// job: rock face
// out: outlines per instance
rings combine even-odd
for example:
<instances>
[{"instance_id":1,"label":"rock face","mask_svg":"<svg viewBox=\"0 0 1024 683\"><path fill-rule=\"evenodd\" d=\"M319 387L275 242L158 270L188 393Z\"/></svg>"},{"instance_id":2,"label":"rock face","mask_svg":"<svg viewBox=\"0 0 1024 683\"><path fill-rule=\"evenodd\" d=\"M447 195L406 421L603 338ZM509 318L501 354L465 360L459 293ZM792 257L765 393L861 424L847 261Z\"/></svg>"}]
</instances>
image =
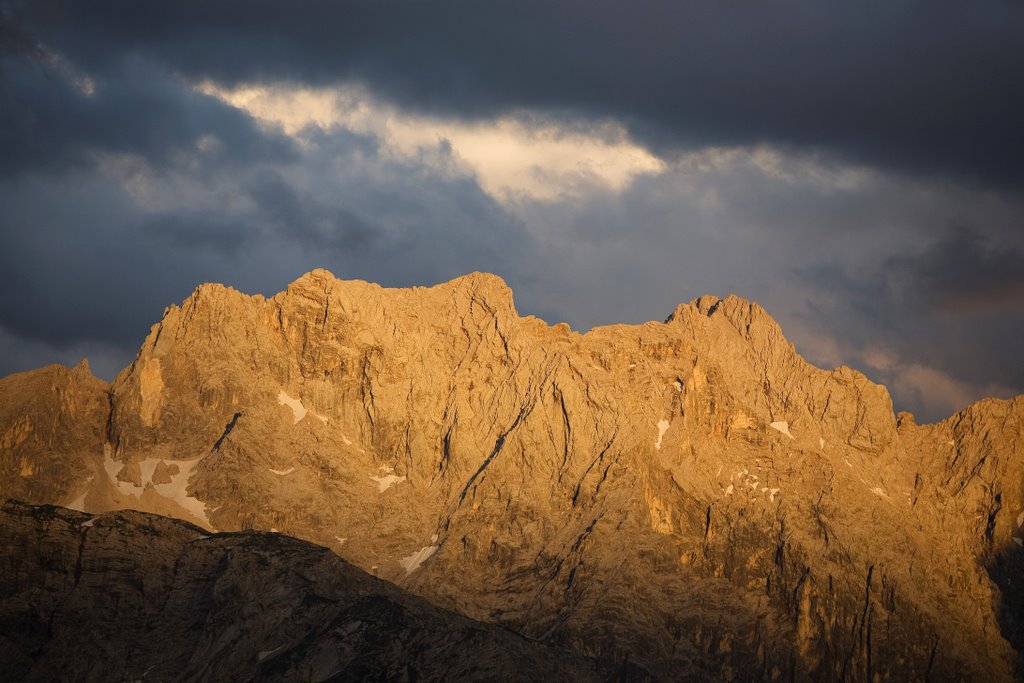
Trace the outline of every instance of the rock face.
<instances>
[{"instance_id":1,"label":"rock face","mask_svg":"<svg viewBox=\"0 0 1024 683\"><path fill-rule=\"evenodd\" d=\"M4 624L0 644L5 680L152 681L411 680L539 680L547 674L562 680L599 680L593 663L528 640L498 627L479 623L439 609L357 569L323 548L277 534L253 532L209 535L192 524L132 511L96 516L60 508L8 503L0 512L0 623Z\"/></svg>"},{"instance_id":2,"label":"rock face","mask_svg":"<svg viewBox=\"0 0 1024 683\"><path fill-rule=\"evenodd\" d=\"M584 334L516 314L510 289L494 275L473 274L432 288L386 289L317 270L270 299L205 284L152 328L135 361L107 387L84 369L50 368L0 379L0 494L98 512L129 507L178 517L215 530L276 530L326 546L359 567L449 609L597 659L606 673L678 679L1011 680L1020 673L1024 639L1021 542L1024 506L1024 399L986 400L936 425L916 425L908 414L895 417L887 390L847 367L826 371L807 365L760 306L735 297L706 297L678 306L665 323L601 327Z\"/></svg>"}]
</instances>

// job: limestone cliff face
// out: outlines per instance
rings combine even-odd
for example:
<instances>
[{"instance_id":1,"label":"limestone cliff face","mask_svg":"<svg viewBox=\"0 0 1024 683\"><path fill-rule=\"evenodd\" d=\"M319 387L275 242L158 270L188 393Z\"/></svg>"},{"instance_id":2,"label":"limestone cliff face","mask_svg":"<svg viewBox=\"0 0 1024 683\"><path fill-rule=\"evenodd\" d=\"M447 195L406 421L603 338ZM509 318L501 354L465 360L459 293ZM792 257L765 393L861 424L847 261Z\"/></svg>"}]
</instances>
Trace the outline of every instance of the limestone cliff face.
<instances>
[{"instance_id":1,"label":"limestone cliff face","mask_svg":"<svg viewBox=\"0 0 1024 683\"><path fill-rule=\"evenodd\" d=\"M705 297L678 307L665 323L597 328L585 334L516 314L511 292L498 277L476 273L435 287L398 290L338 280L323 270L309 273L269 300L206 284L154 326L134 362L108 387L84 372L49 368L0 382L3 495L99 511L130 507L179 517L216 530L271 529L323 544L362 568L441 605L598 658L606 670L695 679L803 678L869 680L1012 679L1021 645L1021 589L1015 586L1024 517L1024 399L982 402L940 424L917 426L908 414L896 419L887 390L847 367L825 372L806 363L760 306L735 297Z\"/></svg>"},{"instance_id":2,"label":"limestone cliff face","mask_svg":"<svg viewBox=\"0 0 1024 683\"><path fill-rule=\"evenodd\" d=\"M28 373L16 374L0 379L0 489L5 497L15 497L30 500L52 500L73 503L81 497L78 493L94 483L95 476L91 465L103 451L110 407L107 384L92 375L88 363L84 361L73 369L53 365Z\"/></svg>"}]
</instances>

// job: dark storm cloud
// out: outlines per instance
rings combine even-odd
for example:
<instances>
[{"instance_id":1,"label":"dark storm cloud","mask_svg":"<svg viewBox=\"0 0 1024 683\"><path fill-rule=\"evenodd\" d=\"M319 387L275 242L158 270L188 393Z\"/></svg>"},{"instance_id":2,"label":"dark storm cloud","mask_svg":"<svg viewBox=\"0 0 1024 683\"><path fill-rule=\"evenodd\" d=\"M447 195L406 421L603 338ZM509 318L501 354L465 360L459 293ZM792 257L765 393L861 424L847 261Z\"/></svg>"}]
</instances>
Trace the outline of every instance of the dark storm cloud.
<instances>
[{"instance_id":1,"label":"dark storm cloud","mask_svg":"<svg viewBox=\"0 0 1024 683\"><path fill-rule=\"evenodd\" d=\"M793 0L773 3L692 3L658 0L640 2L516 0L483 3L475 0L306 2L296 5L272 1L141 3L125 0L98 2L39 2L10 12L22 22L27 22L89 69L106 70L126 53L146 55L193 79L209 78L226 83L279 79L323 83L357 79L406 108L484 119L507 110L528 109L619 118L638 137L663 153L705 145L775 144L827 150L841 157L915 173L946 174L1018 189L1024 181L1024 90L1018 86L1024 63L1024 4L1017 2L959 2L927 0L894 3Z\"/></svg>"},{"instance_id":2,"label":"dark storm cloud","mask_svg":"<svg viewBox=\"0 0 1024 683\"><path fill-rule=\"evenodd\" d=\"M1012 328L1024 328L1024 251L1011 244L996 243L987 233L964 227L941 230L923 246L905 245L879 262L854 266L836 259L811 267L797 267L794 272L801 281L843 303L848 315L837 323L844 338L865 341L873 326L887 329L893 339L901 338L925 360L943 354L964 354L973 346L990 348ZM970 368L994 365L1005 370L1012 364L1019 379L1024 379L1024 363L1007 354L996 359L990 358L972 358L958 369L970 375ZM836 312L816 308L812 313L825 319L836 317ZM1008 352L1013 347L1018 334L1009 336ZM921 328L921 334L909 334L908 326ZM1000 378L998 373L991 373L988 380Z\"/></svg>"},{"instance_id":3,"label":"dark storm cloud","mask_svg":"<svg viewBox=\"0 0 1024 683\"><path fill-rule=\"evenodd\" d=\"M4 7L0 7L0 57L7 57L15 55L30 56L41 59L45 54L34 35L23 27L17 24Z\"/></svg>"},{"instance_id":4,"label":"dark storm cloud","mask_svg":"<svg viewBox=\"0 0 1024 683\"><path fill-rule=\"evenodd\" d=\"M215 213L183 207L180 211L164 213L143 222L139 225L139 232L147 236L148 240L157 245L161 244L183 250L197 252L210 251L230 257L242 251L249 240L260 237L259 226L246 225L236 219L226 218Z\"/></svg>"},{"instance_id":5,"label":"dark storm cloud","mask_svg":"<svg viewBox=\"0 0 1024 683\"><path fill-rule=\"evenodd\" d=\"M986 236L965 228L959 228L944 240L934 243L920 254L894 256L886 262L884 272L890 291L907 306L918 307L953 316L973 317L993 312L1024 315L1024 252L1014 247L995 244Z\"/></svg>"},{"instance_id":6,"label":"dark storm cloud","mask_svg":"<svg viewBox=\"0 0 1024 683\"><path fill-rule=\"evenodd\" d=\"M292 144L286 137L257 130L251 118L213 98L207 97L166 76L165 72L140 60L127 60L109 71L85 75L53 55L20 53L0 61L0 176L31 170L63 170L91 165L99 153L124 153L142 157L150 164L165 166L178 162L184 152L187 157L205 135L216 135L219 154L238 163L294 158Z\"/></svg>"},{"instance_id":7,"label":"dark storm cloud","mask_svg":"<svg viewBox=\"0 0 1024 683\"><path fill-rule=\"evenodd\" d=\"M327 205L305 188L299 188L287 181L278 173L267 171L256 176L244 189L258 209L260 216L277 232L293 235L296 239L312 247L332 251L365 249L383 232L381 228L347 207Z\"/></svg>"},{"instance_id":8,"label":"dark storm cloud","mask_svg":"<svg viewBox=\"0 0 1024 683\"><path fill-rule=\"evenodd\" d=\"M181 257L138 228L143 215L122 188L95 173L71 172L59 182L30 180L0 183L0 200L4 207L4 228L0 236L0 319L11 334L56 346L68 346L88 341L118 343L139 342L164 306L183 297L189 290L183 285L169 286L167 272L178 272L183 279L200 276L199 257Z\"/></svg>"}]
</instances>

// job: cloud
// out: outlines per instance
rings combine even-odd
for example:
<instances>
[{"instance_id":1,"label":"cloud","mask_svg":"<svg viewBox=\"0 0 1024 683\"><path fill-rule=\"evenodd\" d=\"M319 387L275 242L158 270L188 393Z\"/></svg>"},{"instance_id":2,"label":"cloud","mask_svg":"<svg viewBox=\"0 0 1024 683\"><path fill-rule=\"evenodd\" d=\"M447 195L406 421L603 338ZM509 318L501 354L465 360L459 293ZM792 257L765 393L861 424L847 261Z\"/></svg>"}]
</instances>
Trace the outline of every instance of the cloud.
<instances>
[{"instance_id":1,"label":"cloud","mask_svg":"<svg viewBox=\"0 0 1024 683\"><path fill-rule=\"evenodd\" d=\"M884 272L890 291L909 305L923 306L939 314L958 317L969 317L1002 312L1013 315L1024 315L1024 251L1012 245L995 244L989 237L967 228L959 227L943 240L933 243L918 254L892 256L885 264Z\"/></svg>"},{"instance_id":2,"label":"cloud","mask_svg":"<svg viewBox=\"0 0 1024 683\"><path fill-rule=\"evenodd\" d=\"M123 0L85 3L42 2L19 6L12 15L90 69L105 71L126 54L141 55L195 81L209 80L228 87L267 82L300 82L314 86L360 83L406 112L486 122L523 109L571 119L618 120L660 157L702 147L792 146L804 151L820 150L849 162L932 176L954 177L1020 190L1024 175L1019 159L1024 148L1024 103L1016 83L1024 67L1024 5L1010 2L971 4L929 0L862 5L830 0L736 7L728 3L701 4L646 0L639 3L443 0L438 2L312 1L298 8L268 0L249 2L241 11L233 2L186 1L145 7Z\"/></svg>"},{"instance_id":3,"label":"cloud","mask_svg":"<svg viewBox=\"0 0 1024 683\"><path fill-rule=\"evenodd\" d=\"M87 75L74 70L58 57L43 60L18 56L3 60L0 98L0 175L11 175L32 170L48 172L90 167L104 154L129 154L138 156L151 165L169 167L192 159L192 151L198 146L216 146L221 159L245 165L267 160L284 160L294 155L293 145L286 136L261 132L251 117L212 98L196 94L146 62L129 61L110 73Z\"/></svg>"},{"instance_id":4,"label":"cloud","mask_svg":"<svg viewBox=\"0 0 1024 683\"><path fill-rule=\"evenodd\" d=\"M0 57L26 56L38 59L45 58L45 54L34 35L10 16L0 7Z\"/></svg>"},{"instance_id":5,"label":"cloud","mask_svg":"<svg viewBox=\"0 0 1024 683\"><path fill-rule=\"evenodd\" d=\"M663 172L666 164L630 140L622 126L612 122L570 126L562 121L540 117L523 112L487 122L464 122L458 119L411 114L377 100L364 88L349 86L310 88L286 84L242 86L229 90L208 82L199 84L196 90L213 96L283 130L301 144L309 144L307 130L310 125L326 131L337 129L374 136L388 154L406 158L420 157L424 150L436 149L440 140L447 145L448 154L458 159L475 176L483 189L498 201L511 202L517 199L552 200L581 196L596 185L619 191L640 174Z\"/></svg>"}]
</instances>

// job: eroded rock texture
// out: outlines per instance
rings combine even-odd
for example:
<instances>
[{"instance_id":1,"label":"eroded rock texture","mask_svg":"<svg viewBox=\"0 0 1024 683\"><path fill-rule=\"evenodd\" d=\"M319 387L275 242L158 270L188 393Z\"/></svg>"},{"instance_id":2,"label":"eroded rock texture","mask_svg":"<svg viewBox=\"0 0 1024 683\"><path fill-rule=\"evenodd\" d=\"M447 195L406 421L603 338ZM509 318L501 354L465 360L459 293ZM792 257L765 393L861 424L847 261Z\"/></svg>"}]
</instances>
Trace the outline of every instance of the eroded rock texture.
<instances>
[{"instance_id":1,"label":"eroded rock texture","mask_svg":"<svg viewBox=\"0 0 1024 683\"><path fill-rule=\"evenodd\" d=\"M476 273L432 288L388 289L312 271L269 300L206 284L154 326L134 362L108 387L87 372L53 367L0 380L2 494L96 512L132 507L175 516L215 530L272 529L322 544L367 571L468 617L495 623L598 660L606 673L673 679L1012 680L1021 670L1024 399L983 401L937 425L915 425L911 415L894 416L888 392L849 367L823 371L805 363L762 308L736 297L705 297L678 307L665 323L597 328L585 334L517 315L509 288L497 277Z\"/></svg>"}]
</instances>

